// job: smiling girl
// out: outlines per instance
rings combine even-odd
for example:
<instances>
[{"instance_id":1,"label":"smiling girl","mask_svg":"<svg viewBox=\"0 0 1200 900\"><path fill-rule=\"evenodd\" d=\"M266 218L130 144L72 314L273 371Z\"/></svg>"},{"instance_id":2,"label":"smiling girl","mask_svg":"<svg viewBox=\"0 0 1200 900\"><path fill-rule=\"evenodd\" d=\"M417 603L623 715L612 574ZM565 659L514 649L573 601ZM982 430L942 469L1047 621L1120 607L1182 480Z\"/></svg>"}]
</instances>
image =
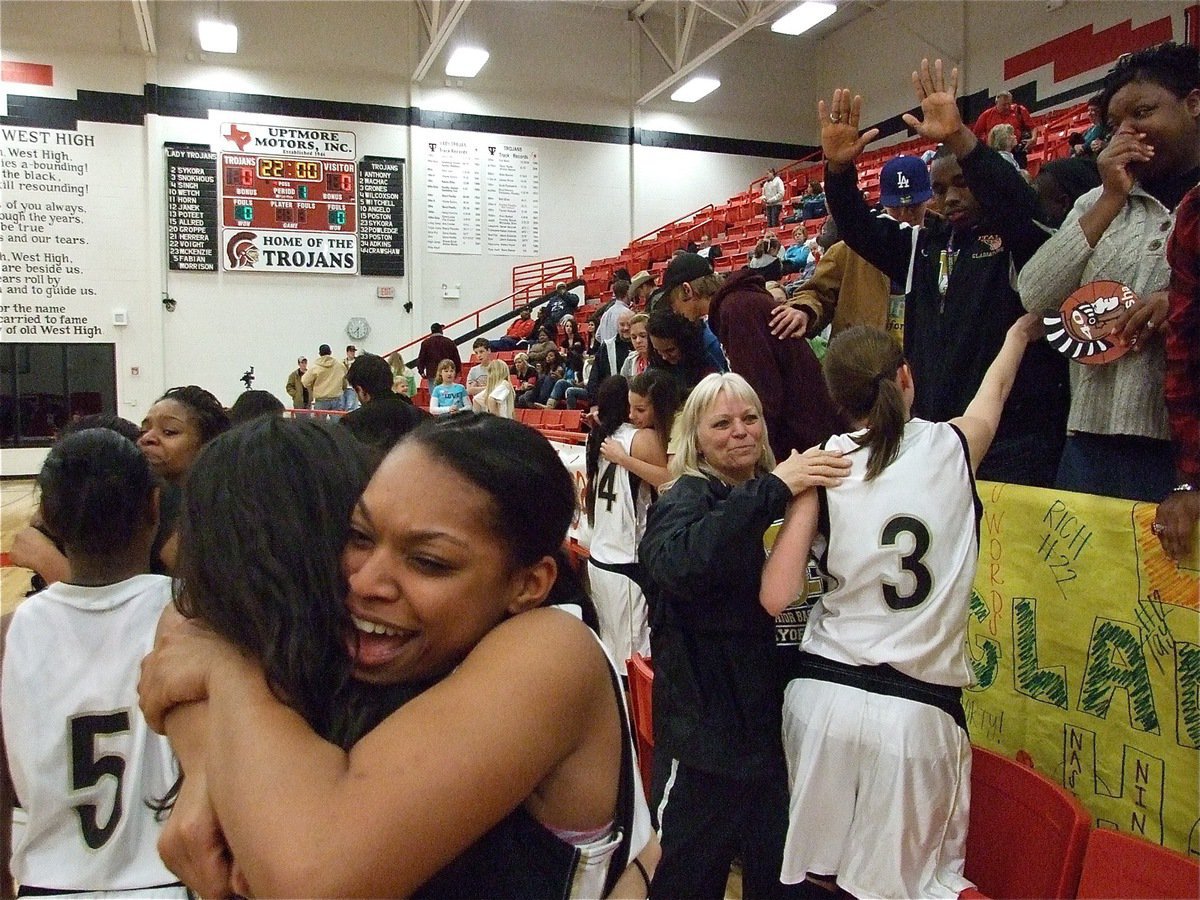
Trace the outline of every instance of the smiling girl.
<instances>
[{"instance_id":1,"label":"smiling girl","mask_svg":"<svg viewBox=\"0 0 1200 900\"><path fill-rule=\"evenodd\" d=\"M144 665L141 700L149 718L175 741L189 779L161 850L173 869L199 891L284 896L601 896L650 838L615 675L594 635L571 613L552 605L579 599L573 582L559 565L559 549L574 511L573 483L551 446L534 431L496 416L465 413L419 427L390 453L362 493L322 470L321 453L296 453L292 446L325 443L351 473L355 468L343 441L312 423L262 420L215 442L198 463L185 521L186 610L201 614L224 638L192 623L169 628ZM283 541L307 534L308 559L296 568L256 557L266 528ZM210 802L219 823L196 829L197 795ZM382 722L347 720L345 704L382 712ZM325 515L283 515L283 503L329 509ZM284 481L293 476L313 485L310 498L296 497ZM283 474L278 457L315 461ZM243 524L223 534L210 523L234 520L241 509ZM246 631L246 618L255 623L250 640L227 640ZM236 862L232 883L223 841Z\"/></svg>"}]
</instances>

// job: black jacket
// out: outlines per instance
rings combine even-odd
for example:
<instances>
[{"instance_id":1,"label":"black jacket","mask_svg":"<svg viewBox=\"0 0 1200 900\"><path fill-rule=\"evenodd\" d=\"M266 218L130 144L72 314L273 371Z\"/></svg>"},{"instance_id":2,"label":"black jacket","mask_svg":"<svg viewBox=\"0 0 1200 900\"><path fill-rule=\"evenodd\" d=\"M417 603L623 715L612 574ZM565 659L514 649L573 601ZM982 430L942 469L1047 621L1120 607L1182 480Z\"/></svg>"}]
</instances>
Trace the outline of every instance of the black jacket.
<instances>
[{"instance_id":1,"label":"black jacket","mask_svg":"<svg viewBox=\"0 0 1200 900\"><path fill-rule=\"evenodd\" d=\"M964 178L983 210L983 226L956 234L940 219L916 231L915 251L913 230L890 218L874 216L858 191L856 171L826 172L825 194L842 239L858 254L901 285L909 281L905 312L905 355L913 370L916 387L913 415L940 422L963 414L1004 341L1008 328L1025 312L1015 287L1015 274L1049 236L1049 230L1036 221L1037 198L1016 169L995 151L980 144L960 162ZM992 462L1029 452L1031 467L1041 463L1047 444L1062 446L1069 403L1067 360L1042 341L1029 348L1021 364L993 444L978 473L980 478L1040 483L1019 465L988 466ZM939 270L943 250L958 250L944 298L939 290Z\"/></svg>"},{"instance_id":2,"label":"black jacket","mask_svg":"<svg viewBox=\"0 0 1200 900\"><path fill-rule=\"evenodd\" d=\"M388 393L372 399L357 409L340 418L340 423L345 427L361 442L370 447L381 456L385 454L406 434L430 416L425 411L414 406L408 398L395 393Z\"/></svg>"},{"instance_id":3,"label":"black jacket","mask_svg":"<svg viewBox=\"0 0 1200 900\"><path fill-rule=\"evenodd\" d=\"M598 395L598 389L603 380L614 375L620 374L620 368L628 355L632 350L632 344L618 335L612 339L615 343L617 371L611 371L607 341L597 346L587 384L588 395L594 402Z\"/></svg>"},{"instance_id":4,"label":"black jacket","mask_svg":"<svg viewBox=\"0 0 1200 900\"><path fill-rule=\"evenodd\" d=\"M639 544L639 558L646 578L655 674L653 692L655 750L705 772L748 778L760 770L765 761L782 756L781 717L783 687L775 645L774 619L758 603L764 558L763 535L772 522L782 516L792 495L782 480L768 474L733 488L714 477L681 476L650 510L645 536Z\"/></svg>"}]
</instances>

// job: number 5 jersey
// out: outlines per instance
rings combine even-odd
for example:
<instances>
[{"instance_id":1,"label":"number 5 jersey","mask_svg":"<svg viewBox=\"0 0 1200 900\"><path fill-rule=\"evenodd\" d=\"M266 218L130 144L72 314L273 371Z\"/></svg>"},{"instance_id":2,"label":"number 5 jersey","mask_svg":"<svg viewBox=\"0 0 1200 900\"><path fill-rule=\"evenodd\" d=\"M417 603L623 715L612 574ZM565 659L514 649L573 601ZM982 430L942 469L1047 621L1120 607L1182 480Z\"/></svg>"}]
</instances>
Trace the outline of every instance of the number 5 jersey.
<instances>
[{"instance_id":1,"label":"number 5 jersey","mask_svg":"<svg viewBox=\"0 0 1200 900\"><path fill-rule=\"evenodd\" d=\"M184 890L160 860L155 846L161 828L147 802L163 799L176 777L176 764L166 739L151 732L139 709L137 691L141 659L151 649L159 616L171 598L171 579L146 573L114 584L94 588L57 582L16 609L6 640L0 696L6 751L16 795L26 821L14 831L13 874L17 884L29 889L94 892L157 889L155 896L184 896Z\"/></svg>"}]
</instances>

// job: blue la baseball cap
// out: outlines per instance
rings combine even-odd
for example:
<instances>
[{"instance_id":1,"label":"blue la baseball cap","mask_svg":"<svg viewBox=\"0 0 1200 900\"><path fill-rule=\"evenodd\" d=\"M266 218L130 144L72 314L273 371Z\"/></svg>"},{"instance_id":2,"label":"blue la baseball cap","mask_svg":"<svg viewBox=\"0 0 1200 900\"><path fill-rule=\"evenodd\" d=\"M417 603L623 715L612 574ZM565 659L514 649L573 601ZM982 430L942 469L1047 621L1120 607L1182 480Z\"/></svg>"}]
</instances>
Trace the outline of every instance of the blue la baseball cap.
<instances>
[{"instance_id":1,"label":"blue la baseball cap","mask_svg":"<svg viewBox=\"0 0 1200 900\"><path fill-rule=\"evenodd\" d=\"M932 189L928 169L920 157L901 155L893 158L884 164L880 176L880 202L883 207L913 206L932 199Z\"/></svg>"}]
</instances>

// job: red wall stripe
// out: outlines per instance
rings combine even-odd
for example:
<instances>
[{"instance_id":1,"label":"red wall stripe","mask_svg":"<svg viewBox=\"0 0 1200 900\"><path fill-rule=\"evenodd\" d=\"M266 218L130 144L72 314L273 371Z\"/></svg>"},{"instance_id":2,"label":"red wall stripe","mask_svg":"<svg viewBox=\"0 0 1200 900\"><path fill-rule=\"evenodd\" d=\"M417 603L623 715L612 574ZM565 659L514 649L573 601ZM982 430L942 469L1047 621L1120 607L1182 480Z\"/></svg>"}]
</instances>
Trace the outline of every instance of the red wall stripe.
<instances>
[{"instance_id":1,"label":"red wall stripe","mask_svg":"<svg viewBox=\"0 0 1200 900\"><path fill-rule=\"evenodd\" d=\"M1122 54L1143 48L1172 38L1172 24L1169 16L1134 29L1130 19L1098 32L1093 32L1093 26L1088 25L1005 60L1003 77L1006 81L1027 73L1043 65L1053 64L1053 81L1057 83L1113 62Z\"/></svg>"},{"instance_id":2,"label":"red wall stripe","mask_svg":"<svg viewBox=\"0 0 1200 900\"><path fill-rule=\"evenodd\" d=\"M30 63L3 61L0 65L0 81L49 86L53 86L53 67L49 65Z\"/></svg>"}]
</instances>

